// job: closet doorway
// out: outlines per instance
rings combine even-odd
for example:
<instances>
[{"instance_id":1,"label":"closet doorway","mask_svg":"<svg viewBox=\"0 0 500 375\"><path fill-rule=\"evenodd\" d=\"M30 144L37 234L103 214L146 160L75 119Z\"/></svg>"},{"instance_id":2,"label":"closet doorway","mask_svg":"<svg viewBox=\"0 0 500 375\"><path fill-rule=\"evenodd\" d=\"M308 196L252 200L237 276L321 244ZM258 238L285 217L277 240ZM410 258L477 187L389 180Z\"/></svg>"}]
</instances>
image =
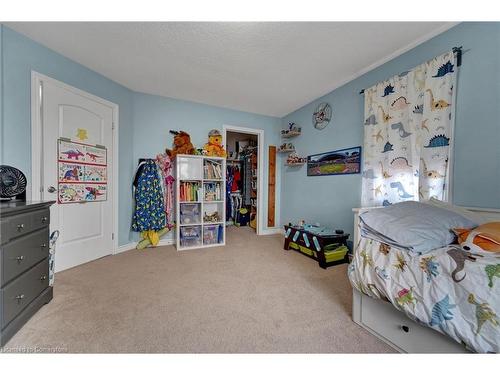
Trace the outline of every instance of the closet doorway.
<instances>
[{"instance_id":1,"label":"closet doorway","mask_svg":"<svg viewBox=\"0 0 500 375\"><path fill-rule=\"evenodd\" d=\"M226 225L229 226L252 228L257 234L262 234L262 183L263 169L262 148L263 130L246 128L231 126L223 126L224 143L227 151L226 174Z\"/></svg>"}]
</instances>

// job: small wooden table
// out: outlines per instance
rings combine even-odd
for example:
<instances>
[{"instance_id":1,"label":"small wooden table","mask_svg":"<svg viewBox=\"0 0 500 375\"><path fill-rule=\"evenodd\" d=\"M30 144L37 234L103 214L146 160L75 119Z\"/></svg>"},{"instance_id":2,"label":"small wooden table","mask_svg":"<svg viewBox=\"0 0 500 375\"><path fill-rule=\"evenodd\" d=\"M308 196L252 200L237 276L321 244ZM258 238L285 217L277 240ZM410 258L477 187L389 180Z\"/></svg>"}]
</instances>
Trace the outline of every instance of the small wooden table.
<instances>
[{"instance_id":1,"label":"small wooden table","mask_svg":"<svg viewBox=\"0 0 500 375\"><path fill-rule=\"evenodd\" d=\"M347 240L350 236L347 233L331 235L323 235L309 232L300 227L285 225L285 235L284 250L288 250L292 249L297 251L304 255L316 260L321 268L326 269L327 267L348 262L348 253L346 252L342 255L343 252L339 254L342 258L333 260L328 260L325 251L325 247L330 247L337 244L339 247L343 245L347 247Z\"/></svg>"}]
</instances>

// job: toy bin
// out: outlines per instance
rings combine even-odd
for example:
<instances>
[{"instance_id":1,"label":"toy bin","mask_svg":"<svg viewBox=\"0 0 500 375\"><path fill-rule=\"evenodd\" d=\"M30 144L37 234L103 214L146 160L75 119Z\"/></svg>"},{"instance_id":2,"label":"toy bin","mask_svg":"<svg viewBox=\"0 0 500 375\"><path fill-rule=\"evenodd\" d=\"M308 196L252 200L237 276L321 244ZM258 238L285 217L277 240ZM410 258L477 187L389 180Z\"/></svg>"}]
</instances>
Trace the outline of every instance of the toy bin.
<instances>
[{"instance_id":1,"label":"toy bin","mask_svg":"<svg viewBox=\"0 0 500 375\"><path fill-rule=\"evenodd\" d=\"M201 240L201 226L184 226L180 228L180 243L181 247L189 247L200 246L202 241Z\"/></svg>"},{"instance_id":2,"label":"toy bin","mask_svg":"<svg viewBox=\"0 0 500 375\"><path fill-rule=\"evenodd\" d=\"M201 221L201 205L198 203L181 203L180 208L180 224L184 225L185 224L199 224Z\"/></svg>"},{"instance_id":3,"label":"toy bin","mask_svg":"<svg viewBox=\"0 0 500 375\"><path fill-rule=\"evenodd\" d=\"M210 245L221 244L224 242L223 239L223 229L222 225L218 224L220 225L205 225L203 229L203 244L206 245Z\"/></svg>"}]
</instances>

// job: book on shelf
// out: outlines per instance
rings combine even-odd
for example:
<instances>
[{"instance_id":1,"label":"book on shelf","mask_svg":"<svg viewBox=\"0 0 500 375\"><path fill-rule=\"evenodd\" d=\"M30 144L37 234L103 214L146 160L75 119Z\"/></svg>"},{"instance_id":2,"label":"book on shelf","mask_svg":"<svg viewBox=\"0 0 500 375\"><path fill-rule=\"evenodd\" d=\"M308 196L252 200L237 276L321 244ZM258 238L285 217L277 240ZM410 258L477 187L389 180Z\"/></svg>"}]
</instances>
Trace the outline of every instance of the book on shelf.
<instances>
[{"instance_id":1,"label":"book on shelf","mask_svg":"<svg viewBox=\"0 0 500 375\"><path fill-rule=\"evenodd\" d=\"M181 202L195 202L199 201L200 191L200 184L197 182L181 182L179 188L179 198Z\"/></svg>"},{"instance_id":2,"label":"book on shelf","mask_svg":"<svg viewBox=\"0 0 500 375\"><path fill-rule=\"evenodd\" d=\"M207 201L221 201L222 199L222 190L221 183L219 182L205 182L204 187L204 200Z\"/></svg>"},{"instance_id":3,"label":"book on shelf","mask_svg":"<svg viewBox=\"0 0 500 375\"><path fill-rule=\"evenodd\" d=\"M207 160L204 165L204 171L205 179L222 179L222 165L218 163Z\"/></svg>"}]
</instances>

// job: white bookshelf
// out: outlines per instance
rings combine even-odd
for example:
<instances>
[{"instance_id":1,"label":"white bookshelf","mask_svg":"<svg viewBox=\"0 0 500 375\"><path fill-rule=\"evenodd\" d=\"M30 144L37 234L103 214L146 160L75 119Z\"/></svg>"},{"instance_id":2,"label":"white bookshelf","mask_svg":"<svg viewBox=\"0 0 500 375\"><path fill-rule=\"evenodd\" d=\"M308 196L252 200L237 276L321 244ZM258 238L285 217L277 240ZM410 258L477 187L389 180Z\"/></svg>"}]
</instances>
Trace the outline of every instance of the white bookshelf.
<instances>
[{"instance_id":1,"label":"white bookshelf","mask_svg":"<svg viewBox=\"0 0 500 375\"><path fill-rule=\"evenodd\" d=\"M193 155L177 155L175 159L175 207L176 219L175 242L177 251L221 246L225 245L226 236L225 223L226 198L225 194L226 180L225 176L226 164L225 158ZM206 220L205 213L210 214L219 213L212 221ZM209 167L210 173L205 166L214 164L215 168ZM194 189L197 193L193 193Z\"/></svg>"}]
</instances>

